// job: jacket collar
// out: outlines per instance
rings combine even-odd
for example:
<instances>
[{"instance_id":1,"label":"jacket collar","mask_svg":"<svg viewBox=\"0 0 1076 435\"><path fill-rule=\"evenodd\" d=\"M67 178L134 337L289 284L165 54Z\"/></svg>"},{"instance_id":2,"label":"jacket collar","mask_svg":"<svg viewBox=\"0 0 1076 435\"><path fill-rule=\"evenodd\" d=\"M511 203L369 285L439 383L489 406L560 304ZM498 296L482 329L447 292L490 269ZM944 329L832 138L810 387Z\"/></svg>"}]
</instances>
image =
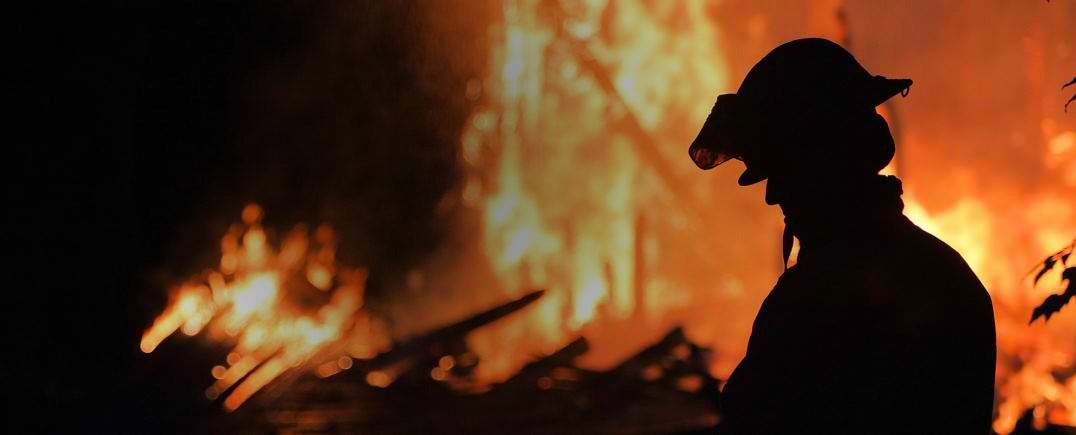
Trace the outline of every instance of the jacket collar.
<instances>
[{"instance_id":1,"label":"jacket collar","mask_svg":"<svg viewBox=\"0 0 1076 435\"><path fill-rule=\"evenodd\" d=\"M791 250L793 236L800 240L801 253L816 251L835 242L861 240L880 233L903 219L902 185L897 177L879 175L856 183L849 183L849 188L844 192L839 192L840 201L819 201L819 207L812 209L805 213L791 214L786 213L783 240L783 255L786 266Z\"/></svg>"}]
</instances>

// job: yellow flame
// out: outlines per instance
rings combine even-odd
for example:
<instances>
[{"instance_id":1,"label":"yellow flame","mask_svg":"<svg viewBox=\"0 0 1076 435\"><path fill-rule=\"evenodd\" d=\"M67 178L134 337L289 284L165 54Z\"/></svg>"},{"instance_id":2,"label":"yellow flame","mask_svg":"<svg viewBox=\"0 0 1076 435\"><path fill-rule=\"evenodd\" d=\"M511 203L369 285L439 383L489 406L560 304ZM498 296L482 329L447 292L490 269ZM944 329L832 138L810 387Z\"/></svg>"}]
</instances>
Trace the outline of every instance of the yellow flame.
<instances>
[{"instance_id":1,"label":"yellow flame","mask_svg":"<svg viewBox=\"0 0 1076 435\"><path fill-rule=\"evenodd\" d=\"M667 112L676 111L682 126L705 118L711 97L724 85L724 71L715 23L705 18L702 2L621 2L581 1L562 19L537 13L541 2L534 0L514 0L502 2L505 25L499 45L493 47L492 74L486 86L494 102L474 114L460 141L465 161L479 167L493 167L492 177L471 177L464 189L464 200L483 208L483 236L487 256L510 297L533 288L547 288L546 297L519 319L493 333L480 332L471 342L483 354L479 372L490 378L504 377L520 365L530 351L504 351L506 342L527 342L541 349L557 345L599 318L626 319L637 304L635 227L642 201L655 198L656 190L639 186L650 181L642 170L631 134L608 128L609 118L634 119L644 128L659 131L672 127ZM600 78L587 64L597 61L610 67ZM665 26L682 19L683 35L670 34ZM494 149L494 164L483 161L483 149ZM609 32L616 43L605 44L597 31ZM600 83L607 79L613 89Z\"/></svg>"},{"instance_id":2,"label":"yellow flame","mask_svg":"<svg viewBox=\"0 0 1076 435\"><path fill-rule=\"evenodd\" d=\"M210 325L209 339L235 344L226 359L227 366L214 366L210 373L215 381L205 392L213 400L230 391L223 403L225 410L234 410L289 369L306 367L310 363L319 368L325 365L312 360L327 361L337 368L332 374L323 369L315 370L317 375L328 376L350 367L350 354L371 356L387 344L387 338L375 320L362 311L365 272L360 269L343 268L335 265L335 248L332 230L324 226L315 231L315 242L310 242L305 226L299 225L285 237L278 252L259 223L263 213L260 207L252 204L243 209L242 217L245 227L233 227L222 239L220 268L177 288L172 302L144 334L140 346L143 352L150 353L177 330L193 337ZM328 294L328 300L314 311L299 307L289 297L311 293ZM306 279L306 285L287 287L282 284L297 273Z\"/></svg>"}]
</instances>

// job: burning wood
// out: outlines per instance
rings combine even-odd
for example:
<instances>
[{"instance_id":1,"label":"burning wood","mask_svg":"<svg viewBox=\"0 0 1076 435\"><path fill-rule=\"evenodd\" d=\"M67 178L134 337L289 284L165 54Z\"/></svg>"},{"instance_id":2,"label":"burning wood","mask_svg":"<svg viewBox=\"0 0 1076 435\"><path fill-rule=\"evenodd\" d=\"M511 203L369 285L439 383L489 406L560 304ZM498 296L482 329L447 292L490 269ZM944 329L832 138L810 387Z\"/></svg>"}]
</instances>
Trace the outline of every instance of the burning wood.
<instances>
[{"instance_id":1,"label":"burning wood","mask_svg":"<svg viewBox=\"0 0 1076 435\"><path fill-rule=\"evenodd\" d=\"M588 351L587 339L580 337L556 351L533 360L512 378L475 394L439 387L448 385L429 376L403 377L385 388L372 388L350 376L340 376L325 380L304 379L292 394L259 410L255 408L246 414L254 420L218 422L214 429L231 426L247 428L262 427L265 431L393 433L441 433L500 434L510 428L512 433L535 434L558 433L620 433L663 434L712 429L717 422L716 390L684 388L674 369L655 377L642 369L654 363L671 368L681 365L704 369L706 365L683 352L684 346L701 349L690 342L677 327L660 340L607 371L596 371L579 367L576 361ZM717 381L703 371L703 383L716 385ZM422 373L427 367L415 367L414 373Z\"/></svg>"},{"instance_id":2,"label":"burning wood","mask_svg":"<svg viewBox=\"0 0 1076 435\"><path fill-rule=\"evenodd\" d=\"M214 366L210 373L217 380L205 391L208 398L215 399L227 393L223 401L224 409L235 410L255 393L289 370L307 367L313 363L328 361L342 368L350 365L350 357L369 357L384 343L374 320L361 310L366 273L363 269L341 267L335 263L334 235L330 227L322 226L315 231L313 241L303 225L298 226L285 236L278 250L273 247L260 223L262 212L259 206L251 204L242 211L243 225L232 227L222 240L219 266L180 286L173 296L173 301L142 336L142 352L150 353L177 330L191 337L207 328L210 341L234 344L225 364Z\"/></svg>"},{"instance_id":3,"label":"burning wood","mask_svg":"<svg viewBox=\"0 0 1076 435\"><path fill-rule=\"evenodd\" d=\"M319 227L311 241L305 227L300 225L285 236L278 250L273 247L260 223L262 212L259 206L251 204L242 211L243 225L231 228L223 240L219 267L179 286L170 304L143 335L141 346L142 352L151 353L167 338L179 330L189 336L197 335L208 326L210 341L235 343L224 364L213 367L211 374L216 380L205 392L211 401L226 394L222 403L226 410L234 411L253 395L289 370L312 371L323 379L353 367L358 359L368 385L387 388L402 373L434 360L439 364L433 373L444 379L448 369L473 366L476 361L457 363L453 350L463 353L463 341L468 333L518 311L542 297L544 291L535 291L424 335L397 343L389 349L377 321L362 310L365 271L336 265L333 232L328 226Z\"/></svg>"},{"instance_id":4,"label":"burning wood","mask_svg":"<svg viewBox=\"0 0 1076 435\"><path fill-rule=\"evenodd\" d=\"M465 319L437 329L427 334L402 341L393 345L391 349L374 357L369 363L370 368L376 369L393 364L416 355L426 354L433 348L443 347L445 343L461 340L470 332L512 314L538 300L545 293L541 289L527 294L517 299L492 308L469 317Z\"/></svg>"},{"instance_id":5,"label":"burning wood","mask_svg":"<svg viewBox=\"0 0 1076 435\"><path fill-rule=\"evenodd\" d=\"M352 368L361 377L339 376L330 385L371 386L390 394L405 390L407 408L431 399L441 401L440 409L453 412L423 423L465 418L477 421L457 424L475 428L478 433L491 433L508 422L541 420L544 425L578 425L582 427L696 427L714 422L716 391L717 382L707 373L704 350L689 342L678 327L662 340L606 373L579 368L575 361L590 349L582 336L555 352L529 364L511 378L475 395L451 382L453 376L467 375L457 369L476 364L461 357L470 353L463 339L470 333L516 313L540 299L545 292L536 291L419 336L385 347L370 333L373 320L361 310L364 272L335 264L331 232L326 228L318 229L312 242L301 225L287 235L276 250L260 224L261 210L252 204L243 211L243 226L233 227L223 239L220 266L178 287L171 303L144 334L141 349L149 354L177 330L192 336L205 331L210 340L235 344L224 363L211 370L216 381L206 390L209 399L223 398L223 407L231 412L290 370L301 386ZM415 394L414 385L432 383L449 387L444 393ZM348 414L334 417L362 426L364 421ZM276 413L272 425L296 424ZM295 401L284 396L277 396L283 407ZM478 412L482 408L500 409L498 413ZM317 306L299 300L324 300ZM663 372L656 375L650 367L657 365ZM373 348L384 352L365 354ZM692 377L694 382L683 382L684 377Z\"/></svg>"},{"instance_id":6,"label":"burning wood","mask_svg":"<svg viewBox=\"0 0 1076 435\"><path fill-rule=\"evenodd\" d=\"M366 382L379 387L386 387L404 372L417 368L421 377L427 369L434 380L445 380L448 376L448 370L458 368L457 360L460 355L469 354L464 340L469 333L514 313L533 303L543 296L544 291L539 290L527 294L517 299L497 306L423 335L397 342L388 350L362 363L369 372ZM464 363L463 366L473 366L477 361ZM435 361L436 364L422 364Z\"/></svg>"}]
</instances>

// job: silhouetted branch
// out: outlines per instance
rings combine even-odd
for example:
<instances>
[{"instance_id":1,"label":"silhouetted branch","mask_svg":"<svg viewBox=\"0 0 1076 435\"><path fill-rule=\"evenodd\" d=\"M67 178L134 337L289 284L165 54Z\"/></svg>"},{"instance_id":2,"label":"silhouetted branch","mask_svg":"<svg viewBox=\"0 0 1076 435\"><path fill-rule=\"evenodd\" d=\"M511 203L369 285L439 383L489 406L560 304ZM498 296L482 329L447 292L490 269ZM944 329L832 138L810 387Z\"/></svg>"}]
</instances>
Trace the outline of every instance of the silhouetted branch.
<instances>
[{"instance_id":1,"label":"silhouetted branch","mask_svg":"<svg viewBox=\"0 0 1076 435\"><path fill-rule=\"evenodd\" d=\"M1074 101L1076 101L1076 94L1075 94L1066 102L1065 107L1065 111L1067 114L1067 108L1069 104L1070 104ZM1063 85L1062 89L1068 88L1066 87L1076 84L1076 77L1074 77L1071 81Z\"/></svg>"},{"instance_id":2,"label":"silhouetted branch","mask_svg":"<svg viewBox=\"0 0 1076 435\"><path fill-rule=\"evenodd\" d=\"M1034 322L1039 317L1044 317L1046 322L1053 315L1060 311L1076 294L1076 266L1068 266L1068 261L1073 251L1076 247L1076 238L1070 245L1048 257L1032 271L1035 275L1033 279L1033 286L1037 284L1046 273L1058 267L1063 268L1060 279L1062 284L1067 282L1063 293L1050 295L1037 307L1033 311L1029 324Z\"/></svg>"}]
</instances>

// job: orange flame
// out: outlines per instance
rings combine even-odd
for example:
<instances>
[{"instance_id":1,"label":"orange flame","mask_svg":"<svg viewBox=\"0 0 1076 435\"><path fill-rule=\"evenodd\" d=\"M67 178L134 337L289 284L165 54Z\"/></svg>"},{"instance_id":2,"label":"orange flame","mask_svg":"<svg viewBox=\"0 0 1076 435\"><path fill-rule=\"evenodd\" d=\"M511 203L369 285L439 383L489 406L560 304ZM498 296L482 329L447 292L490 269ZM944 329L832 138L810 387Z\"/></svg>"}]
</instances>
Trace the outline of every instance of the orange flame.
<instances>
[{"instance_id":1,"label":"orange flame","mask_svg":"<svg viewBox=\"0 0 1076 435\"><path fill-rule=\"evenodd\" d=\"M668 123L664 113L672 106L699 108L699 98L707 99L725 84L723 67L713 24L703 17L702 3L662 3L649 12L638 2L618 3L613 19L620 45L596 46L585 42L600 30L602 2L580 2L579 9L558 28L537 12L540 1L504 1L504 34L492 57L493 74L486 84L493 103L475 114L461 140L464 159L477 169L493 166L491 177L473 176L464 188L464 199L483 210L486 255L510 296L532 288L547 288L547 295L523 319L492 332L480 331L471 342L483 359L478 371L487 378L503 378L520 366L527 352L502 351L509 342L526 342L540 350L555 347L599 318L628 319L645 295L640 286L659 286L661 281L638 282L637 247L646 242L637 238L638 209L644 201L661 195L640 172L643 164L633 147L631 134L607 128L607 118L630 118L644 127L656 128ZM581 49L621 67L610 69L608 76L595 77ZM684 38L670 34L664 26L674 16L686 19ZM699 123L707 115L702 108L677 114ZM549 83L562 87L563 94L554 95L542 90ZM713 62L688 61L705 57ZM537 137L543 144L529 142Z\"/></svg>"},{"instance_id":2,"label":"orange flame","mask_svg":"<svg viewBox=\"0 0 1076 435\"><path fill-rule=\"evenodd\" d=\"M229 411L236 409L253 395L289 370L315 365L319 376L326 377L351 367L351 357L368 358L385 346L386 340L375 320L362 311L365 270L338 267L335 263L335 244L332 229L324 225L315 231L315 240L311 241L304 226L300 225L286 235L278 252L269 242L266 232L259 224L263 211L252 203L242 211L244 226L234 226L222 240L219 268L179 287L172 302L144 334L140 346L143 352L150 353L177 330L192 337L209 325L209 339L216 341L234 343L225 365L215 366L211 372L215 381L206 391L207 398L214 399L227 392L222 405ZM302 297L327 297L323 305L311 310L298 304ZM318 361L331 361L337 370L324 369Z\"/></svg>"}]
</instances>

